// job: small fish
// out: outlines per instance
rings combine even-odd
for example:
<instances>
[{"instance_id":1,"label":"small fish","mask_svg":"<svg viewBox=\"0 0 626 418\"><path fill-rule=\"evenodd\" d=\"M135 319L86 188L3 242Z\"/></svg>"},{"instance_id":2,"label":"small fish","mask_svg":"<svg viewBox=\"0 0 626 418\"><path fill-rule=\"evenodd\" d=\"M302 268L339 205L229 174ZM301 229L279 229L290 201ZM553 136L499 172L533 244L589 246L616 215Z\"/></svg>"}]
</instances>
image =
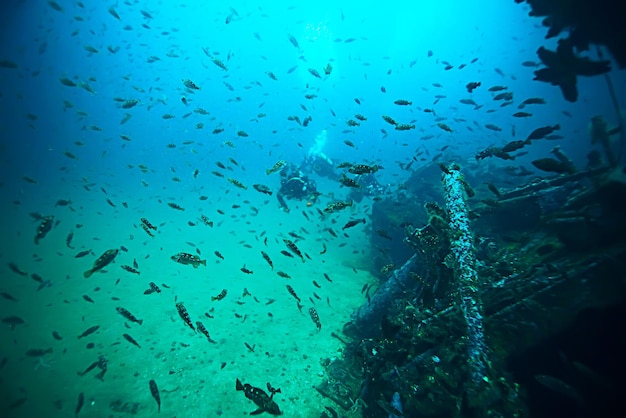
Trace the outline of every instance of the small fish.
<instances>
[{"instance_id":1,"label":"small fish","mask_svg":"<svg viewBox=\"0 0 626 418\"><path fill-rule=\"evenodd\" d=\"M280 388L273 388L269 381L266 385L268 390L272 395L272 396L276 393L282 393Z\"/></svg>"},{"instance_id":2,"label":"small fish","mask_svg":"<svg viewBox=\"0 0 626 418\"><path fill-rule=\"evenodd\" d=\"M243 273L248 274L253 274L253 271L246 268L245 265L240 269Z\"/></svg>"},{"instance_id":3,"label":"small fish","mask_svg":"<svg viewBox=\"0 0 626 418\"><path fill-rule=\"evenodd\" d=\"M137 100L127 100L120 106L124 109L129 109L139 104L139 101ZM124 137L123 139L125 139Z\"/></svg>"},{"instance_id":4,"label":"small fish","mask_svg":"<svg viewBox=\"0 0 626 418\"><path fill-rule=\"evenodd\" d=\"M82 392L80 392L78 397L76 409L75 407L75 417L77 417L82 408L84 404L84 393Z\"/></svg>"},{"instance_id":5,"label":"small fish","mask_svg":"<svg viewBox=\"0 0 626 418\"><path fill-rule=\"evenodd\" d=\"M200 88L191 80L187 79L183 79L182 81L185 86L186 87L192 90L199 90Z\"/></svg>"},{"instance_id":6,"label":"small fish","mask_svg":"<svg viewBox=\"0 0 626 418\"><path fill-rule=\"evenodd\" d=\"M252 415L257 415L266 412L272 415L281 415L282 413L277 405L273 400L274 393L268 396L266 392L259 388L254 387L249 384L244 384L238 379L236 379L236 391L243 391L245 396L256 404L258 409L250 413Z\"/></svg>"},{"instance_id":7,"label":"small fish","mask_svg":"<svg viewBox=\"0 0 626 418\"><path fill-rule=\"evenodd\" d=\"M27 350L25 354L30 357L41 357L53 352L53 349L51 348L44 349L40 348L35 348L37 349L31 349Z\"/></svg>"},{"instance_id":8,"label":"small fish","mask_svg":"<svg viewBox=\"0 0 626 418\"><path fill-rule=\"evenodd\" d=\"M405 131L415 129L415 125L413 124L397 124L395 128L395 130L401 131Z\"/></svg>"},{"instance_id":9,"label":"small fish","mask_svg":"<svg viewBox=\"0 0 626 418\"><path fill-rule=\"evenodd\" d=\"M546 104L546 103L545 99L541 98L535 98L537 97L533 98L530 98L523 101L518 107L521 109L525 107L526 105L535 104Z\"/></svg>"},{"instance_id":10,"label":"small fish","mask_svg":"<svg viewBox=\"0 0 626 418\"><path fill-rule=\"evenodd\" d=\"M524 147L526 145L528 145L532 142L529 140L515 140L508 143L501 148L501 151L507 153L516 151Z\"/></svg>"},{"instance_id":11,"label":"small fish","mask_svg":"<svg viewBox=\"0 0 626 418\"><path fill-rule=\"evenodd\" d=\"M261 253L263 257L273 270L274 266L273 263L268 254L263 251L261 251Z\"/></svg>"},{"instance_id":12,"label":"small fish","mask_svg":"<svg viewBox=\"0 0 626 418\"><path fill-rule=\"evenodd\" d=\"M157 293L161 293L161 289L153 282L151 282L149 283L150 289L150 293L156 292ZM146 294L146 292L143 293Z\"/></svg>"},{"instance_id":13,"label":"small fish","mask_svg":"<svg viewBox=\"0 0 626 418\"><path fill-rule=\"evenodd\" d=\"M348 207L353 206L353 201L344 202L342 201L338 201L340 202L335 202L330 204L326 206L323 211L327 213L330 213L338 211L344 209Z\"/></svg>"},{"instance_id":14,"label":"small fish","mask_svg":"<svg viewBox=\"0 0 626 418\"><path fill-rule=\"evenodd\" d=\"M127 265L121 265L121 268L131 273L139 275L140 273L139 271L132 267Z\"/></svg>"},{"instance_id":15,"label":"small fish","mask_svg":"<svg viewBox=\"0 0 626 418\"><path fill-rule=\"evenodd\" d=\"M340 188L341 187L345 186L351 188L361 188L361 185L355 180L346 176L345 173L342 173L342 177L338 180L341 184Z\"/></svg>"},{"instance_id":16,"label":"small fish","mask_svg":"<svg viewBox=\"0 0 626 418\"><path fill-rule=\"evenodd\" d=\"M167 205L176 210L182 211L186 210L184 208L177 204L172 202L168 202Z\"/></svg>"},{"instance_id":17,"label":"small fish","mask_svg":"<svg viewBox=\"0 0 626 418\"><path fill-rule=\"evenodd\" d=\"M42 277L36 273L31 273L30 277L35 281L38 283L43 283L43 277Z\"/></svg>"},{"instance_id":18,"label":"small fish","mask_svg":"<svg viewBox=\"0 0 626 418\"><path fill-rule=\"evenodd\" d=\"M479 105L472 99L459 99L460 103L464 104L471 105L478 107Z\"/></svg>"},{"instance_id":19,"label":"small fish","mask_svg":"<svg viewBox=\"0 0 626 418\"><path fill-rule=\"evenodd\" d=\"M63 7L59 5L56 1L52 0L51 0L47 2L49 6L56 11L61 12L63 12ZM9 68L17 68L17 64L16 63L15 67L6 67Z\"/></svg>"},{"instance_id":20,"label":"small fish","mask_svg":"<svg viewBox=\"0 0 626 418\"><path fill-rule=\"evenodd\" d=\"M321 80L321 76L317 70L313 68L309 68L308 71L310 74L317 78L320 78Z\"/></svg>"},{"instance_id":21,"label":"small fish","mask_svg":"<svg viewBox=\"0 0 626 418\"><path fill-rule=\"evenodd\" d=\"M491 183L487 182L485 182L485 183L490 191L497 197L500 198L501 196L501 194L495 185Z\"/></svg>"},{"instance_id":22,"label":"small fish","mask_svg":"<svg viewBox=\"0 0 626 418\"><path fill-rule=\"evenodd\" d=\"M480 82L468 82L470 83L466 84L466 88L469 93L472 93L474 89L482 85L481 84Z\"/></svg>"},{"instance_id":23,"label":"small fish","mask_svg":"<svg viewBox=\"0 0 626 418\"><path fill-rule=\"evenodd\" d=\"M299 302L301 302L301 300L292 287L293 286L287 285L286 286L286 287L290 295L291 295Z\"/></svg>"},{"instance_id":24,"label":"small fish","mask_svg":"<svg viewBox=\"0 0 626 418\"><path fill-rule=\"evenodd\" d=\"M395 126L396 125L398 124L394 119L389 116L385 115L383 115L382 118L388 123Z\"/></svg>"},{"instance_id":25,"label":"small fish","mask_svg":"<svg viewBox=\"0 0 626 418\"><path fill-rule=\"evenodd\" d=\"M85 337L93 333L99 329L101 327L99 326L92 326L86 330L80 335L76 338L80 339Z\"/></svg>"},{"instance_id":26,"label":"small fish","mask_svg":"<svg viewBox=\"0 0 626 418\"><path fill-rule=\"evenodd\" d=\"M413 102L402 99L401 99L394 101L394 104L403 106L412 105L412 103Z\"/></svg>"},{"instance_id":27,"label":"small fish","mask_svg":"<svg viewBox=\"0 0 626 418\"><path fill-rule=\"evenodd\" d=\"M287 239L283 239L283 241L291 252L300 257L303 262L305 261L301 251L300 250L293 241Z\"/></svg>"},{"instance_id":28,"label":"small fish","mask_svg":"<svg viewBox=\"0 0 626 418\"><path fill-rule=\"evenodd\" d=\"M102 270L106 266L112 262L115 258L119 251L119 249L111 249L106 251L94 262L93 267L89 270L85 271L83 274L85 278L89 278L93 273Z\"/></svg>"},{"instance_id":29,"label":"small fish","mask_svg":"<svg viewBox=\"0 0 626 418\"><path fill-rule=\"evenodd\" d=\"M124 333L123 336L127 341L136 346L139 348L141 348L140 346L134 338L128 334Z\"/></svg>"},{"instance_id":30,"label":"small fish","mask_svg":"<svg viewBox=\"0 0 626 418\"><path fill-rule=\"evenodd\" d=\"M22 276L26 276L28 273L23 271L13 262L9 262L8 265L11 270L16 273Z\"/></svg>"},{"instance_id":31,"label":"small fish","mask_svg":"<svg viewBox=\"0 0 626 418\"><path fill-rule=\"evenodd\" d=\"M153 379L149 381L149 385L150 391L158 406L158 411L160 414L160 411L161 401L158 387L156 382Z\"/></svg>"},{"instance_id":32,"label":"small fish","mask_svg":"<svg viewBox=\"0 0 626 418\"><path fill-rule=\"evenodd\" d=\"M288 37L289 41L294 47L300 49L299 44L295 37L293 35L289 35Z\"/></svg>"},{"instance_id":33,"label":"small fish","mask_svg":"<svg viewBox=\"0 0 626 418\"><path fill-rule=\"evenodd\" d=\"M378 171L380 167L376 165L371 166L363 164L356 164L352 165L348 168L348 172L359 175L364 174L374 173Z\"/></svg>"},{"instance_id":34,"label":"small fish","mask_svg":"<svg viewBox=\"0 0 626 418\"><path fill-rule=\"evenodd\" d=\"M536 160L532 161L531 164L540 170L548 172L552 172L561 174L566 173L573 173L573 168L566 164L562 162L552 158L543 158Z\"/></svg>"},{"instance_id":35,"label":"small fish","mask_svg":"<svg viewBox=\"0 0 626 418\"><path fill-rule=\"evenodd\" d=\"M396 267L395 263L390 263L385 265L380 269L380 273L383 275L386 275Z\"/></svg>"},{"instance_id":36,"label":"small fish","mask_svg":"<svg viewBox=\"0 0 626 418\"><path fill-rule=\"evenodd\" d=\"M176 305L177 310L180 316L187 325L195 332L195 329L191 320L188 312L183 303L184 302L177 302Z\"/></svg>"},{"instance_id":37,"label":"small fish","mask_svg":"<svg viewBox=\"0 0 626 418\"><path fill-rule=\"evenodd\" d=\"M115 18L119 20L121 20L120 16L119 15L116 10L115 10L113 6L112 6L108 8L108 12Z\"/></svg>"},{"instance_id":38,"label":"small fish","mask_svg":"<svg viewBox=\"0 0 626 418\"><path fill-rule=\"evenodd\" d=\"M496 101L500 100L509 101L513 99L513 93L511 92L502 92L504 93L500 93L493 97L493 100L497 100Z\"/></svg>"},{"instance_id":39,"label":"small fish","mask_svg":"<svg viewBox=\"0 0 626 418\"><path fill-rule=\"evenodd\" d=\"M269 175L276 172L280 170L286 165L286 161L284 160L279 160L269 169L266 170L266 175Z\"/></svg>"},{"instance_id":40,"label":"small fish","mask_svg":"<svg viewBox=\"0 0 626 418\"><path fill-rule=\"evenodd\" d=\"M441 129L447 132L448 132L452 133L453 131L449 126L443 123L437 123L437 126Z\"/></svg>"},{"instance_id":41,"label":"small fish","mask_svg":"<svg viewBox=\"0 0 626 418\"><path fill-rule=\"evenodd\" d=\"M534 140L541 139L555 131L560 129L560 126L561 125L557 124L553 126L547 126L535 129L535 130L531 132L527 139L530 140Z\"/></svg>"},{"instance_id":42,"label":"small fish","mask_svg":"<svg viewBox=\"0 0 626 418\"><path fill-rule=\"evenodd\" d=\"M10 316L12 317L7 317L2 319L1 323L9 325L10 329L14 330L17 325L21 325L25 323L25 322L22 318L15 316Z\"/></svg>"},{"instance_id":43,"label":"small fish","mask_svg":"<svg viewBox=\"0 0 626 418\"><path fill-rule=\"evenodd\" d=\"M210 57L211 61L217 66L225 71L228 71L228 69L226 65L219 59L214 57Z\"/></svg>"},{"instance_id":44,"label":"small fish","mask_svg":"<svg viewBox=\"0 0 626 418\"><path fill-rule=\"evenodd\" d=\"M156 227L149 222L146 218L142 217L140 220L144 226L145 225L148 228L156 231L157 229L157 227Z\"/></svg>"},{"instance_id":45,"label":"small fish","mask_svg":"<svg viewBox=\"0 0 626 418\"><path fill-rule=\"evenodd\" d=\"M117 306L116 311L125 318L132 322L142 325L143 321L138 319L131 313L126 309L122 307L118 307Z\"/></svg>"},{"instance_id":46,"label":"small fish","mask_svg":"<svg viewBox=\"0 0 626 418\"><path fill-rule=\"evenodd\" d=\"M82 298L86 301L90 303L95 303L93 299L90 296L86 295L82 295Z\"/></svg>"},{"instance_id":47,"label":"small fish","mask_svg":"<svg viewBox=\"0 0 626 418\"><path fill-rule=\"evenodd\" d=\"M195 269L201 264L206 266L206 259L201 260L198 256L183 252L177 254L169 257L174 261L184 265L192 265Z\"/></svg>"},{"instance_id":48,"label":"small fish","mask_svg":"<svg viewBox=\"0 0 626 418\"><path fill-rule=\"evenodd\" d=\"M288 257L292 258L295 256L289 252L285 250L281 250L281 254L282 254Z\"/></svg>"},{"instance_id":49,"label":"small fish","mask_svg":"<svg viewBox=\"0 0 626 418\"><path fill-rule=\"evenodd\" d=\"M214 223L207 218L203 213L201 216L201 218L204 224L210 227L213 227Z\"/></svg>"},{"instance_id":50,"label":"small fish","mask_svg":"<svg viewBox=\"0 0 626 418\"><path fill-rule=\"evenodd\" d=\"M204 335L205 335L210 343L218 344L217 343L217 342L212 339L208 331L204 325L201 321L196 321L196 326L199 331Z\"/></svg>"},{"instance_id":51,"label":"small fish","mask_svg":"<svg viewBox=\"0 0 626 418\"><path fill-rule=\"evenodd\" d=\"M107 370L107 366L108 362L104 356L100 355L98 359L94 362L89 365L83 372L80 372L76 373L80 376L83 376L95 368L97 367L102 371L95 377L102 380Z\"/></svg>"},{"instance_id":52,"label":"small fish","mask_svg":"<svg viewBox=\"0 0 626 418\"><path fill-rule=\"evenodd\" d=\"M45 216L38 227L36 235L34 240L35 244L39 244L39 241L45 237L52 228L52 227L54 223L54 217L52 216Z\"/></svg>"},{"instance_id":53,"label":"small fish","mask_svg":"<svg viewBox=\"0 0 626 418\"><path fill-rule=\"evenodd\" d=\"M15 297L10 294L6 292L1 292L0 295L1 296L6 299L14 302L18 302L18 298L17 300Z\"/></svg>"},{"instance_id":54,"label":"small fish","mask_svg":"<svg viewBox=\"0 0 626 418\"><path fill-rule=\"evenodd\" d=\"M309 308L309 314L312 320L316 326L318 330L318 332L321 330L322 326L319 316L317 312L314 307L310 307L312 308Z\"/></svg>"},{"instance_id":55,"label":"small fish","mask_svg":"<svg viewBox=\"0 0 626 418\"><path fill-rule=\"evenodd\" d=\"M142 228L149 236L154 237L154 235L150 229L146 224L142 223L141 226Z\"/></svg>"},{"instance_id":56,"label":"small fish","mask_svg":"<svg viewBox=\"0 0 626 418\"><path fill-rule=\"evenodd\" d=\"M352 220L351 220L346 223L343 227L342 230L348 229L361 223L365 224L366 222L365 218L360 219Z\"/></svg>"},{"instance_id":57,"label":"small fish","mask_svg":"<svg viewBox=\"0 0 626 418\"><path fill-rule=\"evenodd\" d=\"M71 249L73 249L76 247L71 246L71 242L73 238L74 234L73 232L70 232L67 237L66 240L66 246Z\"/></svg>"},{"instance_id":58,"label":"small fish","mask_svg":"<svg viewBox=\"0 0 626 418\"><path fill-rule=\"evenodd\" d=\"M71 204L72 202L71 200L61 199L59 199L55 204L55 206L67 206Z\"/></svg>"},{"instance_id":59,"label":"small fish","mask_svg":"<svg viewBox=\"0 0 626 418\"><path fill-rule=\"evenodd\" d=\"M254 184L253 187L256 190L262 193L267 194L271 196L273 193L271 189L267 186L262 184Z\"/></svg>"},{"instance_id":60,"label":"small fish","mask_svg":"<svg viewBox=\"0 0 626 418\"><path fill-rule=\"evenodd\" d=\"M239 188L246 190L247 190L247 186L244 185L244 184L237 180L232 178L228 178L227 180L232 184Z\"/></svg>"},{"instance_id":61,"label":"small fish","mask_svg":"<svg viewBox=\"0 0 626 418\"><path fill-rule=\"evenodd\" d=\"M211 301L220 301L226 297L227 293L227 289L223 289L218 295L214 296L211 297Z\"/></svg>"}]
</instances>

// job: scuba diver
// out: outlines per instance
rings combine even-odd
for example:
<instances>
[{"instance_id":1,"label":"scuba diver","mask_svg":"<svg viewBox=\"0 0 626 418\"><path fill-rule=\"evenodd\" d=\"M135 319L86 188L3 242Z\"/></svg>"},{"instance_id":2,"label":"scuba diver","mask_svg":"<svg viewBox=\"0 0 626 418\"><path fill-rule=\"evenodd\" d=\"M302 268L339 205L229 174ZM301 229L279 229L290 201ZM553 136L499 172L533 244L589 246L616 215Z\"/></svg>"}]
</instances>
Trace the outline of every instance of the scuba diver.
<instances>
[{"instance_id":1,"label":"scuba diver","mask_svg":"<svg viewBox=\"0 0 626 418\"><path fill-rule=\"evenodd\" d=\"M320 194L316 188L316 183L312 180L305 176L303 172L292 164L289 164L282 169L280 173L281 181L281 185L279 190L276 195L280 205L286 212L290 212L284 198L303 200L308 200L307 204L312 204Z\"/></svg>"}]
</instances>

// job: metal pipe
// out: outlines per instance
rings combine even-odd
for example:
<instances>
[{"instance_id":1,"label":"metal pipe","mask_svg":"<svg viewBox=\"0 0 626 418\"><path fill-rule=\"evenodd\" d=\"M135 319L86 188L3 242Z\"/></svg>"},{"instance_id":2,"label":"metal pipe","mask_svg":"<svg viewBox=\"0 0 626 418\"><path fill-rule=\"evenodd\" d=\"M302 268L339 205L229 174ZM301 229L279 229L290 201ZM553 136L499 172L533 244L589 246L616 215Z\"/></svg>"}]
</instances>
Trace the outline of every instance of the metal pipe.
<instances>
[{"instance_id":1,"label":"metal pipe","mask_svg":"<svg viewBox=\"0 0 626 418\"><path fill-rule=\"evenodd\" d=\"M478 276L475 266L475 260L472 234L470 230L468 212L464 198L465 182L462 175L458 169L451 168L445 170L442 177L451 232L451 253L454 257L454 269L457 276L460 304L467 326L467 352L472 384L470 396L479 399L479 394L489 382L488 373L487 347L484 340L482 306L478 291Z\"/></svg>"}]
</instances>

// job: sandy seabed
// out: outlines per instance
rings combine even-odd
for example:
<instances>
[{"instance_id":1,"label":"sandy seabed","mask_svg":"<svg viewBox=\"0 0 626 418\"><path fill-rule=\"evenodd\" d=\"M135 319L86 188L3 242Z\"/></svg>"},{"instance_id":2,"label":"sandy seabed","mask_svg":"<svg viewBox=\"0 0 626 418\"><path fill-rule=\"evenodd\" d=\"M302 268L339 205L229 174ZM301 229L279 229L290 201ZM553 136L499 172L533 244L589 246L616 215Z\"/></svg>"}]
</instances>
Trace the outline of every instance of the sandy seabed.
<instances>
[{"instance_id":1,"label":"sandy seabed","mask_svg":"<svg viewBox=\"0 0 626 418\"><path fill-rule=\"evenodd\" d=\"M5 366L0 370L3 417L73 417L80 392L86 400L78 417L157 417L157 403L150 394L149 381L153 378L159 386L161 401L160 417L245 417L257 407L234 387L236 379L266 390L266 383L282 390L274 398L285 416L318 417L326 405L341 409L314 390L324 377L321 359L340 356L344 345L330 333L339 333L353 311L365 301L361 291L363 284L376 281L367 270L369 254L364 250L365 234L356 228L347 236L334 238L324 231L325 223L300 229L302 209L295 207L290 215L277 211L271 213L272 225L263 225L263 216L216 216L213 229L201 223L188 227L183 220L195 217L165 208L148 218L159 228L153 239L137 226L142 215L113 211L112 222L102 222L103 216L65 213L56 216L62 220L36 247L31 243L38 223L22 216L23 223L11 226L19 231L12 248L4 250L2 289L18 299L18 303L2 299L1 318L17 315L26 322L12 330L6 325L0 331ZM87 280L82 275L106 249L124 246L113 263ZM193 321L202 321L216 344L210 343L202 334L193 332L178 315L175 303L183 301ZM288 258L280 253L291 230L305 239L292 239L311 259ZM181 251L197 254L196 248L208 265L195 268L175 263L169 257ZM53 284L38 291L38 282L10 271L7 265L11 260L29 274L36 273ZM81 377L77 375L102 355L109 361L103 381L97 379L98 367ZM115 311L123 306L144 323L131 323ZM314 305L323 324L319 333L307 310ZM42 357L26 356L27 349L53 349ZM291 285L303 302L300 313L295 298L287 292L286 285ZM120 265L132 265L136 259L140 275L121 270ZM350 217L350 213L337 214L336 232ZM143 294L152 281L162 289L162 293ZM73 250L64 245L68 232L74 231ZM75 259L74 255L84 249L93 249L93 255ZM89 326L101 326L94 334L78 338ZM229 292L222 301L210 300L224 288ZM274 262L273 270L260 254L263 249ZM142 348L130 344L122 334L131 335ZM24 403L7 411L10 404L25 398ZM289 273L291 280L277 276L277 271ZM245 274L239 270L244 265L255 273ZM324 242L329 250L321 256ZM63 339L52 338L55 330ZM244 297L244 287L252 295ZM214 256L218 250L225 259ZM86 225L76 230L75 223ZM94 304L82 297L88 295Z\"/></svg>"}]
</instances>

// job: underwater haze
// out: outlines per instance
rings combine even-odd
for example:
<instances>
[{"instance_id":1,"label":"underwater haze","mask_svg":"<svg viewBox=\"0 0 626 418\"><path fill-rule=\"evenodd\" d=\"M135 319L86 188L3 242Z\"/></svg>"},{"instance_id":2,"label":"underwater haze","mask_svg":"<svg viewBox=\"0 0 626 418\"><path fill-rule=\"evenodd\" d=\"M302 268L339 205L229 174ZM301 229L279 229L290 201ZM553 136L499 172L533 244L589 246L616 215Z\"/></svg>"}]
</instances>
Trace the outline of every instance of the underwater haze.
<instances>
[{"instance_id":1,"label":"underwater haze","mask_svg":"<svg viewBox=\"0 0 626 418\"><path fill-rule=\"evenodd\" d=\"M318 417L331 402L314 389L324 377L323 359L338 357L345 345L336 336L368 297L362 289L379 286L378 249L371 247L371 211L375 202L404 192L404 183L416 170L439 163L458 163L481 188L486 180L500 187L515 187L522 177L503 178L495 169L528 170L530 178L548 175L530 162L550 155L556 146L580 168L593 148L588 129L592 115L603 115L612 125L618 122L604 77L578 78L578 101L567 102L557 87L531 80L540 63L535 51L542 45L554 50L557 39L546 40L540 19L528 17L528 7L511 1L268 2L166 1L3 1L0 31L0 158L2 201L0 264L1 411L3 417L132 416L242 416L256 410L269 414L273 401L285 416ZM536 128L556 126L551 138L534 141L511 160L477 157L481 151L527 138ZM626 101L624 73L609 72L621 102ZM269 393L263 399L236 384L237 379ZM406 260L386 253L385 263L401 264ZM358 408L341 414L360 417ZM587 56L598 59L594 47Z\"/></svg>"}]
</instances>

